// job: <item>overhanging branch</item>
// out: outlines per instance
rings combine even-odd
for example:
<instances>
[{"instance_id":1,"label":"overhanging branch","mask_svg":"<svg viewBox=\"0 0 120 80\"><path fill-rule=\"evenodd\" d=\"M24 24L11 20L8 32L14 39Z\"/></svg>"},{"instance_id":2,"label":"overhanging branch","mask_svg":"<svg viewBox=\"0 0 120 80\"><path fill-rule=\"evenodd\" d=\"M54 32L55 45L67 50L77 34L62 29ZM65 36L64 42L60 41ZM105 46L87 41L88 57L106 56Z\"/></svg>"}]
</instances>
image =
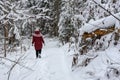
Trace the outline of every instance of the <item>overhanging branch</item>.
<instances>
[{"instance_id":1,"label":"overhanging branch","mask_svg":"<svg viewBox=\"0 0 120 80\"><path fill-rule=\"evenodd\" d=\"M113 14L102 6L98 3L96 1L92 0L93 2L103 9L115 18L119 21L120 21L120 19Z\"/></svg>"}]
</instances>

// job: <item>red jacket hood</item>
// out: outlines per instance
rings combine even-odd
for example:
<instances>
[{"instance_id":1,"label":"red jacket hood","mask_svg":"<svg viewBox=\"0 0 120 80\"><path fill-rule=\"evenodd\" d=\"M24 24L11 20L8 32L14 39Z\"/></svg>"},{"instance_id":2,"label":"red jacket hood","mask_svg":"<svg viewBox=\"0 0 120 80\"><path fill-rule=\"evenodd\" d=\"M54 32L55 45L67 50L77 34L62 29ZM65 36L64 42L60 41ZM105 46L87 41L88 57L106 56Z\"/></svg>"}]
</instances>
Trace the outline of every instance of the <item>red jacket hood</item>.
<instances>
[{"instance_id":1,"label":"red jacket hood","mask_svg":"<svg viewBox=\"0 0 120 80\"><path fill-rule=\"evenodd\" d=\"M42 36L40 32L41 31L35 31L33 34L33 36L37 37L41 37Z\"/></svg>"}]
</instances>

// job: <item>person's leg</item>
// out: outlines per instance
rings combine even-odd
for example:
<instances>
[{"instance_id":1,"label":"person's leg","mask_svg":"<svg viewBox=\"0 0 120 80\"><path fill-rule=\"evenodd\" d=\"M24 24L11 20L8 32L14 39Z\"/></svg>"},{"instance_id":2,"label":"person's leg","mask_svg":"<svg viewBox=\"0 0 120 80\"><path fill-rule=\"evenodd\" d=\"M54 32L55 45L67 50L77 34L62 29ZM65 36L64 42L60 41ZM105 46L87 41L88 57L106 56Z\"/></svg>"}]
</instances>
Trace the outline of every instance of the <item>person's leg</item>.
<instances>
[{"instance_id":1,"label":"person's leg","mask_svg":"<svg viewBox=\"0 0 120 80\"><path fill-rule=\"evenodd\" d=\"M36 58L38 58L39 51L37 49L36 52Z\"/></svg>"},{"instance_id":2,"label":"person's leg","mask_svg":"<svg viewBox=\"0 0 120 80\"><path fill-rule=\"evenodd\" d=\"M38 57L41 58L41 49L37 52L39 52Z\"/></svg>"}]
</instances>

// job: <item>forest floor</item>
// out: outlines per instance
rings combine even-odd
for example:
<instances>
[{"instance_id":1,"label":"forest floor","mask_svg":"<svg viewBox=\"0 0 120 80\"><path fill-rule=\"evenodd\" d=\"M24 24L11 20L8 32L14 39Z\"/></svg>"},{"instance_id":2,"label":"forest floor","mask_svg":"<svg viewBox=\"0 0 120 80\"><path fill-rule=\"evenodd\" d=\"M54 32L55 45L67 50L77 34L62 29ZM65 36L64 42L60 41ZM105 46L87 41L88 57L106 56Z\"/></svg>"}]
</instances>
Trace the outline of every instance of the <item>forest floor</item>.
<instances>
[{"instance_id":1,"label":"forest floor","mask_svg":"<svg viewBox=\"0 0 120 80\"><path fill-rule=\"evenodd\" d=\"M34 70L35 71L21 71L20 75L22 75L19 78L19 80L74 80L71 77L70 73L65 60L64 50L57 45L58 41L57 41L54 39L46 39L45 42L45 44L42 51L42 58L40 58L36 59L35 56L35 51L33 46L27 51L28 57L27 55L26 60L27 66L28 66Z\"/></svg>"},{"instance_id":2,"label":"forest floor","mask_svg":"<svg viewBox=\"0 0 120 80\"><path fill-rule=\"evenodd\" d=\"M65 57L65 48L60 48L59 41L56 39L52 39L46 38L45 41L45 45L43 47L41 55L41 58L37 58L37 60L35 54L34 46L30 46L28 50L24 53L24 58L20 60L20 64L24 65L24 67L17 64L18 65L15 65L10 74L9 80L70 80L74 80L71 74L71 70L70 69L67 65ZM5 61L5 64L9 65L9 66L10 67L5 68L5 66L1 65L0 66L0 72L2 72L2 74L0 74L0 80L8 80L7 77L8 79L8 72L11 72L9 71L11 66L10 65L11 65L15 64L13 62L12 64L7 61L3 60L4 63ZM12 55L8 55L7 59L8 58L16 58L16 57L13 53ZM16 55L20 57L19 53L16 54Z\"/></svg>"}]
</instances>

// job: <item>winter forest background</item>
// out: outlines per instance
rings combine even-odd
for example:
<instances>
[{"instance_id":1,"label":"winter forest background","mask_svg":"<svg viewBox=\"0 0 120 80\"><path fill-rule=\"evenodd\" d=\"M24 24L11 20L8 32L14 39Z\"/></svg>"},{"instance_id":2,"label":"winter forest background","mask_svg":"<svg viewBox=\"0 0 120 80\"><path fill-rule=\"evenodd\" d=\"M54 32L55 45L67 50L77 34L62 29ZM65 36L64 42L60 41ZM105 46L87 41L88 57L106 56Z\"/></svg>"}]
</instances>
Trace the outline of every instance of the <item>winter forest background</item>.
<instances>
[{"instance_id":1,"label":"winter forest background","mask_svg":"<svg viewBox=\"0 0 120 80\"><path fill-rule=\"evenodd\" d=\"M74 80L109 80L120 80L120 43L119 45L120 38L119 40L120 34L120 0L0 0L0 67L6 68L3 72L4 78L0 76L0 80L13 80L15 79L9 77L12 75L12 71L15 66L18 65L20 66L20 62L22 58L22 54L23 54L29 50L32 45L31 46L32 32L33 34L35 28L38 27L40 28L41 32L44 36L44 38L49 39L49 38L53 39L57 39L59 44L59 48L63 48L67 50L65 55L66 61L70 67L71 73L78 77ZM13 60L11 57L17 53L22 53L16 59L16 56ZM53 79L35 79L38 80L55 80ZM47 47L47 45L49 43L45 43ZM87 74L87 78L83 78L86 76ZM10 61L8 65L8 62L5 61ZM26 68L24 65L21 66ZM2 68L0 70L1 73ZM6 75L4 74L7 73ZM18 79L21 80L23 79ZM24 79L27 80L29 79ZM60 79L55 79L58 80Z\"/></svg>"}]
</instances>

